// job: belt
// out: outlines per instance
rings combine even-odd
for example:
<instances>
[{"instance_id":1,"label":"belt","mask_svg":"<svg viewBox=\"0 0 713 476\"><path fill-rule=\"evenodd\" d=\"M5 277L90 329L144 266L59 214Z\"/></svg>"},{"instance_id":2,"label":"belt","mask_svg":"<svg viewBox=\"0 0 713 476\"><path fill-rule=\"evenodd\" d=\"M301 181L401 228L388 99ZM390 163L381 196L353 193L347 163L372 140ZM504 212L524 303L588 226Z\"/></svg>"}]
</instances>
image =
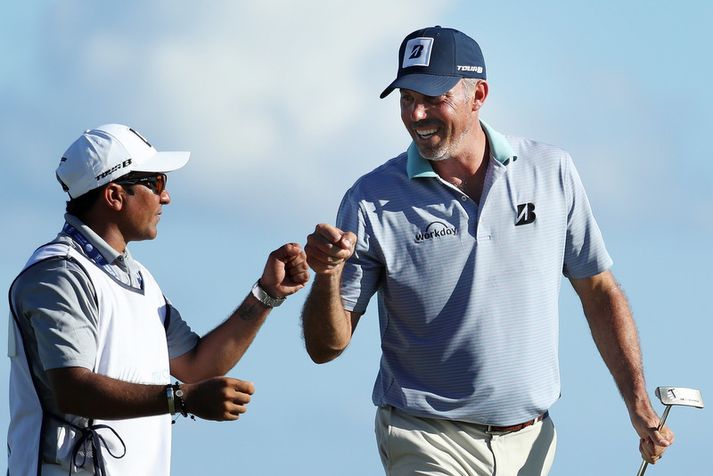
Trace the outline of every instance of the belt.
<instances>
[{"instance_id":1,"label":"belt","mask_svg":"<svg viewBox=\"0 0 713 476\"><path fill-rule=\"evenodd\" d=\"M509 426L503 426L487 425L474 423L473 425L480 430L484 432L490 433L494 432L499 433L515 432L521 430L525 428L533 425L540 421L541 421L548 417L548 412L545 413L531 420L521 423Z\"/></svg>"}]
</instances>

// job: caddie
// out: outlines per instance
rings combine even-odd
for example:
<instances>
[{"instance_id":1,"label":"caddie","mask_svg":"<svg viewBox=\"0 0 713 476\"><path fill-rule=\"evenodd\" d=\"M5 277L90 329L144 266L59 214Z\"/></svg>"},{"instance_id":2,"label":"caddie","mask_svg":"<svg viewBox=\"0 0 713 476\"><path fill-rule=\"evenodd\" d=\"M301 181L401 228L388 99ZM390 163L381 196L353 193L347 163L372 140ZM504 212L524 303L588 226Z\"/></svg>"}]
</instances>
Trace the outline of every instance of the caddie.
<instances>
[{"instance_id":1,"label":"caddie","mask_svg":"<svg viewBox=\"0 0 713 476\"><path fill-rule=\"evenodd\" d=\"M10 422L8 434L8 475L17 476L84 474L127 476L170 475L171 415L192 415L211 420L236 420L244 413L254 391L253 383L224 376L244 354L273 307L303 287L309 277L304 253L299 245L290 243L270 253L260 279L231 316L202 338L191 330L148 270L134 259L127 246L129 242L155 239L164 207L170 203L166 173L182 168L189 160L189 152L159 152L135 130L122 124L108 124L84 132L63 154L55 175L69 196L64 224L58 236L36 250L10 288ZM181 382L171 383L171 375Z\"/></svg>"}]
</instances>

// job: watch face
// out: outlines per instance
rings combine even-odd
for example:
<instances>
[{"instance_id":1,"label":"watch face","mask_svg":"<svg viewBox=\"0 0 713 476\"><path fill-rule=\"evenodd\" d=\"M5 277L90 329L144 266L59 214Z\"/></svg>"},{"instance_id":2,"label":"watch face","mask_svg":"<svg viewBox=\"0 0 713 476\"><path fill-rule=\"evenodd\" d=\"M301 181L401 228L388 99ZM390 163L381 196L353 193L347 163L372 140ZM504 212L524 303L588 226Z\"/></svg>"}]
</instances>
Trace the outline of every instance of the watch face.
<instances>
[{"instance_id":1,"label":"watch face","mask_svg":"<svg viewBox=\"0 0 713 476\"><path fill-rule=\"evenodd\" d=\"M184 394L182 390L180 389L179 389L175 391L175 395L180 398L182 398Z\"/></svg>"}]
</instances>

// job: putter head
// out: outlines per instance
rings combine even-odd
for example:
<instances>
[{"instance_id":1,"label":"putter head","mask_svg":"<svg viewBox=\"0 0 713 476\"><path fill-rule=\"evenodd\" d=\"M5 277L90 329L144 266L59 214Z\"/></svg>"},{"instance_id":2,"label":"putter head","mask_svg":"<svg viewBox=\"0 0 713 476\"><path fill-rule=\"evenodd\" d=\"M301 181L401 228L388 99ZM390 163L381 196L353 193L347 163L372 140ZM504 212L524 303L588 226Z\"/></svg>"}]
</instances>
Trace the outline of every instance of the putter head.
<instances>
[{"instance_id":1,"label":"putter head","mask_svg":"<svg viewBox=\"0 0 713 476\"><path fill-rule=\"evenodd\" d=\"M700 408L700 409L704 408L704 404L700 390L691 388L679 387L658 387L655 391L656 396L658 397L662 404L669 406L686 406Z\"/></svg>"}]
</instances>

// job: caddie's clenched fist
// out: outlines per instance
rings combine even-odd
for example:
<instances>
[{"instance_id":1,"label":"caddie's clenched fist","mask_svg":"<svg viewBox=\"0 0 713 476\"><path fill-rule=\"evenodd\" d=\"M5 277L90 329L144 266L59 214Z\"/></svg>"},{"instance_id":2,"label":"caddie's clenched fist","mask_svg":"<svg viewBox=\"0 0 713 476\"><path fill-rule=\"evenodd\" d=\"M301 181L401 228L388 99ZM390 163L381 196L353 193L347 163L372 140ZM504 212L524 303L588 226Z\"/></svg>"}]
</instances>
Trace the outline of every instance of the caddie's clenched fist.
<instances>
[{"instance_id":1,"label":"caddie's clenched fist","mask_svg":"<svg viewBox=\"0 0 713 476\"><path fill-rule=\"evenodd\" d=\"M236 420L247 411L247 406L255 390L253 383L229 377L215 377L191 384L187 383L181 384L181 389L184 393L185 410L203 419L219 421Z\"/></svg>"},{"instance_id":2,"label":"caddie's clenched fist","mask_svg":"<svg viewBox=\"0 0 713 476\"><path fill-rule=\"evenodd\" d=\"M300 245L296 243L288 243L270 253L260 280L260 286L271 296L277 298L285 297L295 293L304 287L309 279L309 274L305 254Z\"/></svg>"}]
</instances>

